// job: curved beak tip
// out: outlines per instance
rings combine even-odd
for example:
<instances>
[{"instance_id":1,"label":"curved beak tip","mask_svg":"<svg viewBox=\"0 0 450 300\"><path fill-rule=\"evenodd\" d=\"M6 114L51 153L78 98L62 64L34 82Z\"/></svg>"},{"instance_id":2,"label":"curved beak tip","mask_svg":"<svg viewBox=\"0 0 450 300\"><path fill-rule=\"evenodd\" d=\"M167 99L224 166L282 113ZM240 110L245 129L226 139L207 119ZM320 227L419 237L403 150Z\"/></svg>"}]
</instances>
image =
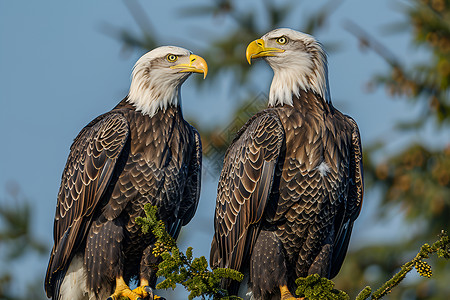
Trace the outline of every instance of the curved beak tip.
<instances>
[{"instance_id":1,"label":"curved beak tip","mask_svg":"<svg viewBox=\"0 0 450 300\"><path fill-rule=\"evenodd\" d=\"M246 58L249 64L251 65L251 61L254 56L260 53L264 50L264 41L261 39L257 39L248 44L246 51Z\"/></svg>"},{"instance_id":2,"label":"curved beak tip","mask_svg":"<svg viewBox=\"0 0 450 300\"><path fill-rule=\"evenodd\" d=\"M202 70L203 70L203 79L205 79L207 75L208 71L208 68L206 62L205 62L204 66Z\"/></svg>"},{"instance_id":3,"label":"curved beak tip","mask_svg":"<svg viewBox=\"0 0 450 300\"><path fill-rule=\"evenodd\" d=\"M251 64L251 56L248 52L248 50L246 54L246 58L248 62L248 64L252 65Z\"/></svg>"},{"instance_id":4,"label":"curved beak tip","mask_svg":"<svg viewBox=\"0 0 450 300\"><path fill-rule=\"evenodd\" d=\"M196 71L194 72L203 73L203 79L205 79L207 75L208 71L208 66L205 60L201 57L197 55L192 54L190 57L190 65L195 68Z\"/></svg>"}]
</instances>

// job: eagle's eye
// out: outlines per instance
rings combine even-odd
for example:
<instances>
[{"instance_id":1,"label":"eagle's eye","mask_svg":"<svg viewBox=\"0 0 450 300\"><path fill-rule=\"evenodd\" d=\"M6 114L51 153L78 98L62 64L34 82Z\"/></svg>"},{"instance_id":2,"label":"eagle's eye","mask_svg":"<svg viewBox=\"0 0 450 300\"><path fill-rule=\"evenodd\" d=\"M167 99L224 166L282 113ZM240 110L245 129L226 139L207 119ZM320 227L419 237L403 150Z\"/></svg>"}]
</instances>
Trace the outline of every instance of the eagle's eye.
<instances>
[{"instance_id":1,"label":"eagle's eye","mask_svg":"<svg viewBox=\"0 0 450 300\"><path fill-rule=\"evenodd\" d=\"M170 62L175 62L178 58L179 57L173 54L168 54L166 57L166 59Z\"/></svg>"},{"instance_id":2,"label":"eagle's eye","mask_svg":"<svg viewBox=\"0 0 450 300\"><path fill-rule=\"evenodd\" d=\"M281 45L283 45L287 43L287 38L284 36L277 38L276 42Z\"/></svg>"}]
</instances>

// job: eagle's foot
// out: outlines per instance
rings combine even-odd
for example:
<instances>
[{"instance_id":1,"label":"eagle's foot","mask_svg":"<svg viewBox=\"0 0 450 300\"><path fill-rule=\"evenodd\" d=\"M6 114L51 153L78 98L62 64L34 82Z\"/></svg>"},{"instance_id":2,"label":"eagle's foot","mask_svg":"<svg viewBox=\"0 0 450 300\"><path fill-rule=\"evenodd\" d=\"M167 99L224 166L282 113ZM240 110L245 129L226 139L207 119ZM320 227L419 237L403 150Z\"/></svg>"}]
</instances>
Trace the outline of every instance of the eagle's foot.
<instances>
[{"instance_id":1,"label":"eagle's foot","mask_svg":"<svg viewBox=\"0 0 450 300\"><path fill-rule=\"evenodd\" d=\"M297 298L292 295L289 290L287 286L280 286L281 298L281 300L305 300L305 298Z\"/></svg>"},{"instance_id":2,"label":"eagle's foot","mask_svg":"<svg viewBox=\"0 0 450 300\"><path fill-rule=\"evenodd\" d=\"M111 296L106 299L109 300L123 300L123 298L129 299L132 300L142 300L143 298L139 295L131 290L130 288L118 289L116 288L115 292Z\"/></svg>"},{"instance_id":3,"label":"eagle's foot","mask_svg":"<svg viewBox=\"0 0 450 300\"><path fill-rule=\"evenodd\" d=\"M164 300L166 299L157 295L153 294L153 291L151 287L147 285L149 283L142 285L132 290L132 292L133 292L141 296L145 299L156 300Z\"/></svg>"},{"instance_id":4,"label":"eagle's foot","mask_svg":"<svg viewBox=\"0 0 450 300\"><path fill-rule=\"evenodd\" d=\"M133 300L152 299L150 300L159 299L164 299L158 296L154 296L151 288L146 285L142 285L133 290L131 290L124 280L122 276L116 279L116 287L114 293L106 300L119 300L124 297L128 299Z\"/></svg>"}]
</instances>

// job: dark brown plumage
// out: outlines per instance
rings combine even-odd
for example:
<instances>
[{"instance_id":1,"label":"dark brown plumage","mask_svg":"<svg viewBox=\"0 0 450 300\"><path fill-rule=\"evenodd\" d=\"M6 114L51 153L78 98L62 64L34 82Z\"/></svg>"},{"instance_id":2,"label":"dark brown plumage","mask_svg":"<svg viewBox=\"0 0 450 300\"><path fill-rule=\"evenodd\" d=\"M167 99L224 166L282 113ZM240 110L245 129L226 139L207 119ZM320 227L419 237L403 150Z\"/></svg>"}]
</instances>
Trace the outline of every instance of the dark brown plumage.
<instances>
[{"instance_id":1,"label":"dark brown plumage","mask_svg":"<svg viewBox=\"0 0 450 300\"><path fill-rule=\"evenodd\" d=\"M127 97L109 112L98 117L83 128L73 142L63 174L57 204L54 227L54 246L52 251L45 281L47 295L56 299L105 299L117 289L116 280L121 277L127 282L134 277L154 287L157 260L152 253L154 238L152 234L143 234L135 222L135 217L144 216L143 206L148 203L157 206L159 217L165 222L168 232L176 239L182 226L188 223L196 211L200 191L201 169L201 143L199 133L183 119L180 106L172 103L166 108L160 108L152 115L145 114ZM183 49L163 47L151 57L162 55L162 60L169 53L189 58L190 52ZM173 90L177 89L190 73L179 73L168 68L180 81L174 83ZM146 61L134 67L151 68Z\"/></svg>"},{"instance_id":2,"label":"dark brown plumage","mask_svg":"<svg viewBox=\"0 0 450 300\"><path fill-rule=\"evenodd\" d=\"M359 213L361 206L363 190L361 146L358 128L354 120L338 111L324 97L325 93L321 93L309 87L290 92L292 104L277 103L278 99L271 99L272 103L269 108L259 113L249 120L238 133L225 155L224 164L219 183L215 217L215 233L211 248L211 266L232 268L248 274L250 291L255 299L280 299L283 286L287 286L293 295L295 290L294 279L315 273L331 279L338 273L346 253L353 224ZM262 47L261 51L268 51L264 43L283 37L302 43L300 49L307 49L306 42L289 30L282 30L269 33L258 42ZM223 286L233 294L238 293L239 284L223 280ZM271 66L284 56L274 56ZM284 55L294 55L299 46L294 46L292 52ZM238 295L244 296L247 291L243 282L241 289L245 292ZM291 296L288 292L282 295L284 300ZM279 47L287 52L292 49Z\"/></svg>"}]
</instances>

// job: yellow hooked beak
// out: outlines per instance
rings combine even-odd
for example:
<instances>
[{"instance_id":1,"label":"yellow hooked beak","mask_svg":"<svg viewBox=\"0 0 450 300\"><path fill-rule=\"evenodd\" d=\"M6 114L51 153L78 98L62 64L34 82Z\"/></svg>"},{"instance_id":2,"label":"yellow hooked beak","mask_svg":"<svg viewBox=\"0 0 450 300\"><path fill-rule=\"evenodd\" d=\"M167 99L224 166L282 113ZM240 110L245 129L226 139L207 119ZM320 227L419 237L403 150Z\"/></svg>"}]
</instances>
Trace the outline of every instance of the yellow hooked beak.
<instances>
[{"instance_id":1,"label":"yellow hooked beak","mask_svg":"<svg viewBox=\"0 0 450 300\"><path fill-rule=\"evenodd\" d=\"M208 72L208 67L206 61L201 57L197 55L191 54L189 58L190 63L188 64L179 64L171 67L169 68L176 69L181 69L178 71L179 73L186 72L199 73L203 73L204 77L205 78Z\"/></svg>"},{"instance_id":2,"label":"yellow hooked beak","mask_svg":"<svg viewBox=\"0 0 450 300\"><path fill-rule=\"evenodd\" d=\"M246 57L249 64L251 64L251 59L262 57L273 56L275 56L275 53L280 53L286 51L278 48L267 48L265 47L265 43L263 39L258 39L253 41L248 45L248 46L246 50Z\"/></svg>"}]
</instances>

